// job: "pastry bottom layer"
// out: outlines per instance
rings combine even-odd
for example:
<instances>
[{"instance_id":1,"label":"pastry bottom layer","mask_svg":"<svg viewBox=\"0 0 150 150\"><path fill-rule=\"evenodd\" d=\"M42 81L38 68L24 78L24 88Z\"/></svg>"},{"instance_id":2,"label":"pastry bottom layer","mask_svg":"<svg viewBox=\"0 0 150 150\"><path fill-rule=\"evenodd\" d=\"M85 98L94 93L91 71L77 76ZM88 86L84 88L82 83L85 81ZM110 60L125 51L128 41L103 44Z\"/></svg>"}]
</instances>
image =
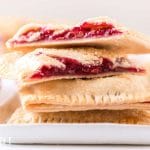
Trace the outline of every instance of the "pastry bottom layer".
<instances>
[{"instance_id":1,"label":"pastry bottom layer","mask_svg":"<svg viewBox=\"0 0 150 150\"><path fill-rule=\"evenodd\" d=\"M63 112L43 113L39 113L27 112L25 111L21 108L20 108L16 110L16 111L12 116L8 122L8 123L12 124L25 123L100 123L98 122L107 123L113 123L132 124L150 124L150 111L136 110L103 110L83 111L75 111Z\"/></svg>"}]
</instances>

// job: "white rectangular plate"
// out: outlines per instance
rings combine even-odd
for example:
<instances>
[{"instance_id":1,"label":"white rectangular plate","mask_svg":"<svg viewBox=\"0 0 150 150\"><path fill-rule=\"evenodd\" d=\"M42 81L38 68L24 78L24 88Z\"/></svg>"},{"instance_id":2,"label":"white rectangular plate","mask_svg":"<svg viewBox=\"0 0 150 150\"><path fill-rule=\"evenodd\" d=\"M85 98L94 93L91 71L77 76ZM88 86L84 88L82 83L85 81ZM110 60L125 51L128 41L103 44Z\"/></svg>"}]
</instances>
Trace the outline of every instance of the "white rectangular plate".
<instances>
[{"instance_id":1,"label":"white rectangular plate","mask_svg":"<svg viewBox=\"0 0 150 150\"><path fill-rule=\"evenodd\" d=\"M30 144L34 143L47 144L150 144L150 126L142 125L135 125L113 124L109 124L103 123L93 124L89 123L91 124L41 124L35 125L37 124L27 125L0 125L0 132L1 142L6 143L21 143Z\"/></svg>"}]
</instances>

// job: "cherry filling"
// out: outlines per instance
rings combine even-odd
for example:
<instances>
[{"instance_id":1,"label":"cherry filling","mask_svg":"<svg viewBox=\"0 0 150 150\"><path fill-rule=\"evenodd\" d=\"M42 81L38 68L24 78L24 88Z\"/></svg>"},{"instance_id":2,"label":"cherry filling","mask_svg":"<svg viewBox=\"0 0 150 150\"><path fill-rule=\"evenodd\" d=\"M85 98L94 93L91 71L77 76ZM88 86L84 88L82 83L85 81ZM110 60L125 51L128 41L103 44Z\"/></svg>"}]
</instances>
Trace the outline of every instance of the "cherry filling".
<instances>
[{"instance_id":1,"label":"cherry filling","mask_svg":"<svg viewBox=\"0 0 150 150\"><path fill-rule=\"evenodd\" d=\"M19 36L18 39L14 40L15 43L19 43L32 42L39 41L50 40L48 41L55 40L71 40L85 38L96 38L107 37L115 35L121 34L122 32L116 29L112 24L104 22L100 23L93 23L85 22L79 26L74 27L70 29L62 30L64 31L55 32L55 30L51 30L46 28L47 27L42 27L36 30L31 30ZM35 33L38 33L38 36L35 36L34 38ZM33 37L32 40L28 40L32 37Z\"/></svg>"},{"instance_id":2,"label":"cherry filling","mask_svg":"<svg viewBox=\"0 0 150 150\"><path fill-rule=\"evenodd\" d=\"M47 29L46 27L42 27L44 28L39 28L35 30L30 30L27 32L19 36L19 39L15 40L14 43L19 43L32 42L42 40L48 40L50 36L52 36L54 32L54 30ZM37 32L37 36L36 34Z\"/></svg>"},{"instance_id":3,"label":"cherry filling","mask_svg":"<svg viewBox=\"0 0 150 150\"><path fill-rule=\"evenodd\" d=\"M86 75L87 76L92 75L96 75L105 73L116 72L127 72L136 73L140 72L141 73L146 71L143 69L138 68L134 67L122 67L119 65L115 67L112 61L106 58L102 58L102 63L98 64L97 63L93 64L83 64L77 60L75 59L64 57L60 57L54 56L53 58L57 59L58 60L63 63L66 67L62 68L61 68L54 66L48 66L44 65L37 70L31 77L31 79L36 79L48 77L57 76L74 75L78 76L82 76Z\"/></svg>"}]
</instances>

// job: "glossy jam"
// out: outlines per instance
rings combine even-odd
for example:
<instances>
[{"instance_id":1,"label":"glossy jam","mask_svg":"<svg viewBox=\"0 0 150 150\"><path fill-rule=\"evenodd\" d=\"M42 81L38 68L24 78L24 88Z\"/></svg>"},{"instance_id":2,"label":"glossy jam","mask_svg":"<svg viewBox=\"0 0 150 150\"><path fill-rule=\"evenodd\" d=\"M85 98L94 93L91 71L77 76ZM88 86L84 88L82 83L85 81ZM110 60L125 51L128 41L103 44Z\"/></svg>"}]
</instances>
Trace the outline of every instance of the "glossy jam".
<instances>
[{"instance_id":1,"label":"glossy jam","mask_svg":"<svg viewBox=\"0 0 150 150\"><path fill-rule=\"evenodd\" d=\"M53 36L52 39L55 40L70 40L84 38L101 37L106 37L114 35L121 34L121 32L114 28L115 27L111 24L108 24L104 22L100 24L96 23L90 23L86 22L81 25L77 27L75 27L69 30L67 30L59 34Z\"/></svg>"},{"instance_id":2,"label":"glossy jam","mask_svg":"<svg viewBox=\"0 0 150 150\"><path fill-rule=\"evenodd\" d=\"M60 40L72 40L84 38L96 38L107 37L115 35L121 34L122 32L118 30L111 24L105 22L99 23L91 23L85 22L79 26L76 26L70 29L67 29L59 32L59 33L54 30L47 29L46 27L42 27L36 30L31 30L27 32L22 35L18 36L20 37L13 42L17 43L22 43L29 42L42 41L49 40L47 41ZM36 33L37 31L39 34L39 36L35 38L34 37L31 41L29 40L28 40L32 35Z\"/></svg>"},{"instance_id":3,"label":"glossy jam","mask_svg":"<svg viewBox=\"0 0 150 150\"><path fill-rule=\"evenodd\" d=\"M112 72L132 72L130 73L144 72L144 70L142 69L131 67L126 68L120 67L119 66L114 68L114 65L112 61L106 58L102 58L102 63L97 64L83 64L76 60L71 58L63 57L52 57L58 60L63 63L66 67L64 68L59 68L55 66L47 66L45 65L39 68L31 77L33 79L43 78L48 77L56 76L75 75L80 76L84 75L88 76L91 75L95 75Z\"/></svg>"},{"instance_id":4,"label":"glossy jam","mask_svg":"<svg viewBox=\"0 0 150 150\"><path fill-rule=\"evenodd\" d=\"M44 40L48 40L50 36L52 36L54 32L54 30L49 30L44 27L45 28L40 28L35 30L31 30L23 34L19 37L19 40L15 40L16 43L24 43L28 41L29 42L29 38L35 34L35 33L39 33L39 36L35 38L31 41L30 42L35 41Z\"/></svg>"}]
</instances>

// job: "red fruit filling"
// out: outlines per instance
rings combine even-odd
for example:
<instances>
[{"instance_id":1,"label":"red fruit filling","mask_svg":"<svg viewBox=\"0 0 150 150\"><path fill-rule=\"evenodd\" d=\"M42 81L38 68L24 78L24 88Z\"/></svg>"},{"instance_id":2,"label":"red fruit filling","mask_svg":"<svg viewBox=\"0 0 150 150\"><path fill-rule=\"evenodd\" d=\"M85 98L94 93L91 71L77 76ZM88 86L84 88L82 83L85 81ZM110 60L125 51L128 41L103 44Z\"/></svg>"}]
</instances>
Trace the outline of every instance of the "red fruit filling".
<instances>
[{"instance_id":1,"label":"red fruit filling","mask_svg":"<svg viewBox=\"0 0 150 150\"><path fill-rule=\"evenodd\" d=\"M37 70L31 77L32 79L36 79L48 77L57 76L73 75L80 76L84 75L88 76L91 75L95 75L112 72L122 72L141 73L146 71L143 69L138 68L134 67L121 67L121 60L120 62L119 60L120 65L119 63L118 65L118 60L116 58L116 64L117 62L118 66L116 65L114 68L114 63L110 60L106 58L102 58L102 63L96 64L98 63L92 64L83 64L77 60L75 59L64 57L53 56L55 57L52 57L58 60L63 63L66 67L65 68L61 68L54 66L48 66L44 65Z\"/></svg>"},{"instance_id":2,"label":"red fruit filling","mask_svg":"<svg viewBox=\"0 0 150 150\"><path fill-rule=\"evenodd\" d=\"M19 36L18 39L17 39L12 42L17 43L22 43L29 42L27 43L38 41L43 41L47 40L51 41L56 40L72 40L84 38L96 38L107 37L115 35L121 34L122 32L118 30L111 24L105 22L99 23L93 23L85 22L79 26L76 26L70 29L67 29L56 33L55 30L51 30L45 27L41 27L41 28L35 30L31 30ZM28 39L36 33L39 33L39 36L33 37L32 40L30 40Z\"/></svg>"}]
</instances>

